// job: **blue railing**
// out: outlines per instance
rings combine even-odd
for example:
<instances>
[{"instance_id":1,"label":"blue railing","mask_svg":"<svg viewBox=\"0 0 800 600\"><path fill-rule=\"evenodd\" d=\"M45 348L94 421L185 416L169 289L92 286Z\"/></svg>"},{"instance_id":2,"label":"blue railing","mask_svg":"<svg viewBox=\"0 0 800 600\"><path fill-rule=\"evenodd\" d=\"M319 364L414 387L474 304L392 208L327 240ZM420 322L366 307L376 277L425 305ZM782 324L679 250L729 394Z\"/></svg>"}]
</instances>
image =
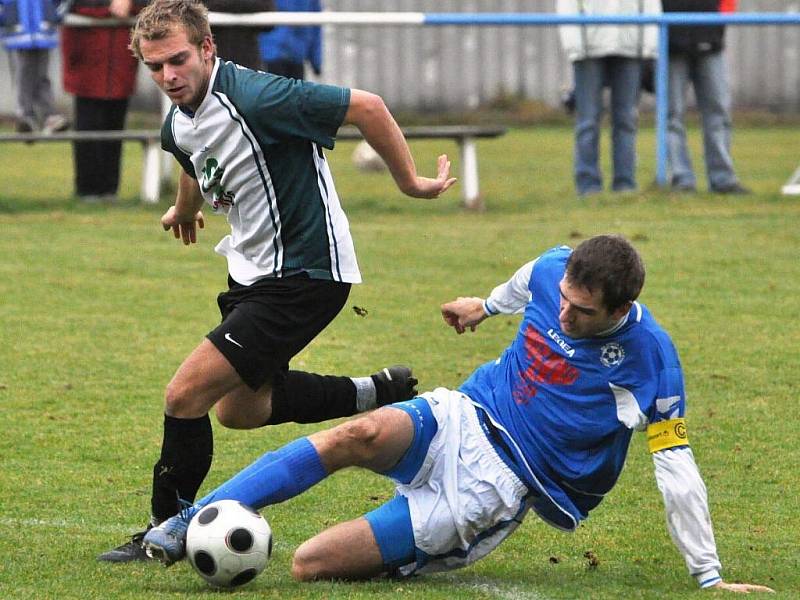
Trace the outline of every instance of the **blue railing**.
<instances>
[{"instance_id":1,"label":"blue railing","mask_svg":"<svg viewBox=\"0 0 800 600\"><path fill-rule=\"evenodd\" d=\"M668 105L668 60L669 26L677 25L800 25L800 13L668 13L656 15L617 15L613 16L587 15L569 15L534 13L483 13L475 14L453 13L426 13L423 21L427 25L538 26L571 25L657 25L659 29L658 56L656 60L655 78L656 98L655 114L656 126L656 182L661 186L667 185L667 127Z\"/></svg>"}]
</instances>

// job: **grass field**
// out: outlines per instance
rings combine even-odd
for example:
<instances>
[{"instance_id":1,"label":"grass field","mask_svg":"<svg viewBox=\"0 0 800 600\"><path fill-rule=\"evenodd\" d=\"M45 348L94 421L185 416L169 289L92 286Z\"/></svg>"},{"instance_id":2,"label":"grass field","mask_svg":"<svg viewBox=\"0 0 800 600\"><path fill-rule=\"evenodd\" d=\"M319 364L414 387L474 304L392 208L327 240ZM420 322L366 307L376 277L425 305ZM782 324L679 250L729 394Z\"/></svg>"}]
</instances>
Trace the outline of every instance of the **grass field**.
<instances>
[{"instance_id":1,"label":"grass field","mask_svg":"<svg viewBox=\"0 0 800 600\"><path fill-rule=\"evenodd\" d=\"M350 143L329 154L355 239L366 284L356 287L342 315L294 362L297 368L358 375L401 360L414 365L423 389L458 385L479 363L494 358L515 332L516 320L499 317L484 324L476 334L458 337L442 325L437 306L458 295L485 295L524 262L545 249L602 232L620 232L634 240L649 266L643 300L672 334L684 364L689 405L688 427L695 454L708 486L716 537L726 579L762 583L778 589L777 598L800 598L798 466L798 368L800 356L800 200L779 195L779 188L800 159L800 136L791 129L737 128L734 143L739 176L757 192L749 197L668 194L660 191L577 200L571 185L571 132L563 126L515 130L500 140L480 143L481 186L488 210L480 215L462 211L458 188L436 202L403 199L385 175L356 173L349 160ZM212 248L227 228L222 218L210 218L198 245L186 249L160 230L157 219L168 204L147 208L136 201L141 165L137 146L126 146L121 202L113 207L83 206L71 199L71 164L67 145L3 146L0 164L0 253L0 297L3 319L0 349L0 405L5 422L0 443L0 599L219 598L184 563L167 570L153 564L115 567L95 562L95 556L140 527L147 517L151 468L160 446L162 389L182 359L218 320L215 297L225 284L225 264ZM320 529L370 510L393 493L389 482L355 470L337 475L303 496L265 511L277 536L274 560L257 580L234 594L236 598L403 598L602 599L702 597L670 541L643 436L636 435L620 484L574 535L556 532L532 516L502 548L467 570L401 582L296 584L287 572L293 549ZM260 453L317 428L294 426L235 433L215 425L216 458L204 490L223 480ZM640 183L646 191L653 178L653 132L647 128L640 136ZM420 168L430 173L438 151L456 152L448 142L414 143ZM696 156L700 157L697 131L691 132Z\"/></svg>"}]
</instances>

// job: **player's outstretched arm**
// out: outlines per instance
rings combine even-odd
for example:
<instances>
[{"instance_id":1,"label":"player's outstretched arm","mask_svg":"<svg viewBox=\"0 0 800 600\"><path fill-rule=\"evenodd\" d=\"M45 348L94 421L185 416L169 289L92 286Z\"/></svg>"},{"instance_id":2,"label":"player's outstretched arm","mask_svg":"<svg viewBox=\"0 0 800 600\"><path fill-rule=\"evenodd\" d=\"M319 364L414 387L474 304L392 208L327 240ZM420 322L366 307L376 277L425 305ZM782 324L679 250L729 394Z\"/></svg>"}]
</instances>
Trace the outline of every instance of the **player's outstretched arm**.
<instances>
[{"instance_id":1,"label":"player's outstretched arm","mask_svg":"<svg viewBox=\"0 0 800 600\"><path fill-rule=\"evenodd\" d=\"M196 232L198 225L201 230L204 226L203 213L199 210L204 201L197 181L184 172L181 172L175 204L168 209L161 219L161 224L165 231L172 229L174 237L183 241L185 246L197 242Z\"/></svg>"},{"instance_id":2,"label":"player's outstretched arm","mask_svg":"<svg viewBox=\"0 0 800 600\"><path fill-rule=\"evenodd\" d=\"M680 446L656 451L652 454L655 466L656 479L664 500L668 527L671 537L683 555L687 565L703 589L715 589L739 593L762 592L774 592L771 588L761 585L725 582L719 575L721 565L718 559L708 506L706 489L689 446Z\"/></svg>"},{"instance_id":3,"label":"player's outstretched arm","mask_svg":"<svg viewBox=\"0 0 800 600\"><path fill-rule=\"evenodd\" d=\"M728 583L722 580L705 589L712 589L730 591L736 593L743 593L760 592L773 593L776 591L766 586L754 584L738 583Z\"/></svg>"},{"instance_id":4,"label":"player's outstretched arm","mask_svg":"<svg viewBox=\"0 0 800 600\"><path fill-rule=\"evenodd\" d=\"M345 124L355 125L363 135L365 139L381 157L388 167L399 189L408 196L422 198L436 198L447 190L457 181L450 176L450 162L446 155L439 156L437 163L437 174L435 178L418 176L414 161L407 143L399 127L380 96L357 89L352 89L349 107L344 120Z\"/></svg>"},{"instance_id":5,"label":"player's outstretched arm","mask_svg":"<svg viewBox=\"0 0 800 600\"><path fill-rule=\"evenodd\" d=\"M479 324L488 317L484 309L484 299L476 297L460 297L455 300L441 305L441 311L443 318L447 325L453 327L459 335L469 329L473 332Z\"/></svg>"}]
</instances>

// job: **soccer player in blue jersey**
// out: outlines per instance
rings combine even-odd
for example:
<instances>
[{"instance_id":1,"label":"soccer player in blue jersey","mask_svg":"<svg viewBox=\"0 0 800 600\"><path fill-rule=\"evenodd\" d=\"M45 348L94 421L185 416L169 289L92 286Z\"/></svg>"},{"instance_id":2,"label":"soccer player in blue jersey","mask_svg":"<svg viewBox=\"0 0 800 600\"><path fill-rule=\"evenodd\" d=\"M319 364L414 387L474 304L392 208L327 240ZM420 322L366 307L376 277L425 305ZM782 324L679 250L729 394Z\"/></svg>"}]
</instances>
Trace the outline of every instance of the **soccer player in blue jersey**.
<instances>
[{"instance_id":1,"label":"soccer player in blue jersey","mask_svg":"<svg viewBox=\"0 0 800 600\"><path fill-rule=\"evenodd\" d=\"M463 567L488 554L516 529L530 510L556 528L573 531L614 485L622 469L633 431L645 431L665 505L669 532L700 587L740 591L771 591L764 586L726 583L721 577L704 484L695 463L686 434L684 385L680 362L670 339L645 306L637 302L646 274L638 252L622 237L604 234L582 242L574 251L566 246L554 248L520 268L507 282L495 288L487 298L463 297L442 306L443 319L459 333L476 328L483 320L499 313L523 315L516 336L500 357L479 367L457 390L438 389L296 441L262 457L196 503L146 535L144 544L167 565L185 556L185 533L191 516L216 499L234 499L258 508L295 496L342 467L361 466L390 477L398 483L396 497L361 518L336 525L299 546L293 561L293 575L300 580L331 578L365 578L384 573L408 575Z\"/></svg>"},{"instance_id":2,"label":"soccer player in blue jersey","mask_svg":"<svg viewBox=\"0 0 800 600\"><path fill-rule=\"evenodd\" d=\"M215 247L228 261L228 289L217 298L223 320L183 362L166 389L163 446L153 472L151 525L176 514L179 499L192 501L211 465L213 438L208 412L214 406L219 423L239 430L291 421L306 423L350 415L413 396L416 381L406 366L391 367L368 377L334 377L289 370L289 362L338 314L345 303L352 285L361 281L352 238L323 149L332 149L340 125L354 124L386 162L399 188L409 197L436 198L453 184L446 155L439 156L436 178L420 177L402 132L379 96L363 91L288 79L247 69L216 56L205 7L194 0L156 0L140 13L131 38L131 48L173 104L162 128L162 147L173 154L182 168L176 201L161 218L163 228L188 245L197 241L197 229L204 227L203 204L227 218L231 231ZM117 562L146 559L141 532L125 544L100 556L101 560Z\"/></svg>"}]
</instances>

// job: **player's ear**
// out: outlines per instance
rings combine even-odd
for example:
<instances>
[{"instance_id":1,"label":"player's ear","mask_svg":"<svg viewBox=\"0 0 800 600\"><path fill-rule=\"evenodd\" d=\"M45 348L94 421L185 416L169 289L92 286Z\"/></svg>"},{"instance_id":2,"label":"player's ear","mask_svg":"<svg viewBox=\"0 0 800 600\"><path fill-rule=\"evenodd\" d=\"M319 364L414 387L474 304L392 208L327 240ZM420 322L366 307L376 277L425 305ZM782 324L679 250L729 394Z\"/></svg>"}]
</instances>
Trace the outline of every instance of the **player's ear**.
<instances>
[{"instance_id":1,"label":"player's ear","mask_svg":"<svg viewBox=\"0 0 800 600\"><path fill-rule=\"evenodd\" d=\"M204 61L209 61L214 57L215 51L215 46L213 40L211 36L205 36L201 44L201 54Z\"/></svg>"},{"instance_id":2,"label":"player's ear","mask_svg":"<svg viewBox=\"0 0 800 600\"><path fill-rule=\"evenodd\" d=\"M620 319L628 313L633 305L633 301L628 301L622 306L615 310L612 314L612 318L616 320Z\"/></svg>"}]
</instances>

